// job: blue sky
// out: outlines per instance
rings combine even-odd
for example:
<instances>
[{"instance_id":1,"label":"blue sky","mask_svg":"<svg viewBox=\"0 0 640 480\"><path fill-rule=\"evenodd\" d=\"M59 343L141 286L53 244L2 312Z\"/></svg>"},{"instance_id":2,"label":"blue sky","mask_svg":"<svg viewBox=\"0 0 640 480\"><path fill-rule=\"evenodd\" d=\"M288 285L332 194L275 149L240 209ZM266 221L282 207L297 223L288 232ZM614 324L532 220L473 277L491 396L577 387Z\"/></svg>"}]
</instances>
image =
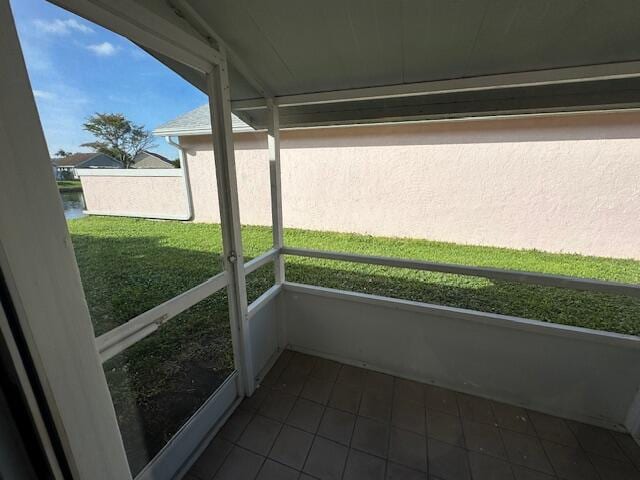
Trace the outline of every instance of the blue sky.
<instances>
[{"instance_id":1,"label":"blue sky","mask_svg":"<svg viewBox=\"0 0 640 480\"><path fill-rule=\"evenodd\" d=\"M206 96L141 49L126 39L43 0L10 0L31 82L50 153L62 148L68 151L88 151L81 144L93 140L81 127L88 116L96 112L122 113L134 122L143 124L150 130L167 121L206 102ZM163 138L157 138L155 150L174 159L178 156L176 150L166 144Z\"/></svg>"}]
</instances>

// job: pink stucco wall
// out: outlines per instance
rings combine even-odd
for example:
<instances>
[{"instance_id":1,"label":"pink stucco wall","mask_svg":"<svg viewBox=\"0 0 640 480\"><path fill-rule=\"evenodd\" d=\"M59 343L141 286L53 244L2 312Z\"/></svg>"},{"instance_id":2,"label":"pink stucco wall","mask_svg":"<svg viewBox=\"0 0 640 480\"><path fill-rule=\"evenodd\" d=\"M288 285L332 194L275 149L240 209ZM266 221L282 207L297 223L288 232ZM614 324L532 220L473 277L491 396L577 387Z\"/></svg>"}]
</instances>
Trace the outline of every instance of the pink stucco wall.
<instances>
[{"instance_id":1,"label":"pink stucco wall","mask_svg":"<svg viewBox=\"0 0 640 480\"><path fill-rule=\"evenodd\" d=\"M453 242L618 257L640 258L640 114L634 112L527 118L284 131L282 137L283 220L287 227L430 239ZM271 223L268 165L265 134L236 134L236 159L242 223L267 225ZM187 147L196 222L219 222L213 159L209 137L183 137L180 142Z\"/></svg>"}]
</instances>

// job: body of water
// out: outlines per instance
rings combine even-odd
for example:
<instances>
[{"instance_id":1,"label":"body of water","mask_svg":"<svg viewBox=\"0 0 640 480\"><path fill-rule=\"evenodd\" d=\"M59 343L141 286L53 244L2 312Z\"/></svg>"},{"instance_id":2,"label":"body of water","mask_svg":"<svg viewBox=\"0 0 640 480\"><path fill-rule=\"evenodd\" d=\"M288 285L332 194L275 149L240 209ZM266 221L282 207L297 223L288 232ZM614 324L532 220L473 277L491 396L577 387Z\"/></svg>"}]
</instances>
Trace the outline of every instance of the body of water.
<instances>
[{"instance_id":1,"label":"body of water","mask_svg":"<svg viewBox=\"0 0 640 480\"><path fill-rule=\"evenodd\" d=\"M84 197L82 191L75 191L73 192L61 192L60 194L63 202L65 217L67 220L79 218L86 216L83 212L85 208L85 202Z\"/></svg>"}]
</instances>

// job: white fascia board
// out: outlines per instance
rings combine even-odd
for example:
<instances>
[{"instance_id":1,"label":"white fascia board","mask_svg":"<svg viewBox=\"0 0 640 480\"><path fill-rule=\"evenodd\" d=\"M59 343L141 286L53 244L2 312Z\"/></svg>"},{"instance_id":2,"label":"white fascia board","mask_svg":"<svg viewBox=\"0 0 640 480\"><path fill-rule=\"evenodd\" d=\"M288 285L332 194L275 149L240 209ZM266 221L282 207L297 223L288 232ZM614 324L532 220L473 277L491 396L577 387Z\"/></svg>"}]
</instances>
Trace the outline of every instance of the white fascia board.
<instances>
[{"instance_id":1,"label":"white fascia board","mask_svg":"<svg viewBox=\"0 0 640 480\"><path fill-rule=\"evenodd\" d=\"M205 128L195 128L173 129L157 129L152 131L154 136L163 137L170 136L177 137L188 136L192 136L211 135L212 132L210 127ZM233 129L233 133L249 133L254 132L267 131L262 129L244 128L242 129Z\"/></svg>"},{"instance_id":2,"label":"white fascia board","mask_svg":"<svg viewBox=\"0 0 640 480\"><path fill-rule=\"evenodd\" d=\"M211 135L211 128L187 128L185 129L161 129L153 130L152 133L154 136L163 137L171 136L175 137L188 136Z\"/></svg>"},{"instance_id":3,"label":"white fascia board","mask_svg":"<svg viewBox=\"0 0 640 480\"><path fill-rule=\"evenodd\" d=\"M523 112L517 113L499 112L485 112L479 115L465 114L467 116L420 119L415 119L415 115L406 119L399 118L376 121L356 123L343 123L310 125L280 128L280 131L289 131L319 129L365 127L374 127L378 126L441 123L454 123L474 121L486 121L530 118L580 116L598 114L608 114L640 112L640 107L632 106L625 108L606 108L602 105L602 108L592 108L584 110L552 110L541 112L534 111L527 113ZM211 131L207 129L195 129L173 130L156 130L152 133L157 136L177 136L175 137L210 135ZM252 129L250 130L234 130L234 133L266 132L266 129Z\"/></svg>"}]
</instances>

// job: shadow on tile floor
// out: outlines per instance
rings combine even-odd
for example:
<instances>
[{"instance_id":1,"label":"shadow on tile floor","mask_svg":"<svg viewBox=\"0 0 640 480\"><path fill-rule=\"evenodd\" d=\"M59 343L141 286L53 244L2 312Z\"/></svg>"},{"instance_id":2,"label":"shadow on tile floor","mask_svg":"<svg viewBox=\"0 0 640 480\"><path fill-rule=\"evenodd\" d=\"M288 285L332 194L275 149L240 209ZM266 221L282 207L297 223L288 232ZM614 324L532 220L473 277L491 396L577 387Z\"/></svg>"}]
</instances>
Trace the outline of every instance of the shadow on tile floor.
<instances>
[{"instance_id":1,"label":"shadow on tile floor","mask_svg":"<svg viewBox=\"0 0 640 480\"><path fill-rule=\"evenodd\" d=\"M283 352L254 395L243 401L186 476L186 480L280 480L309 479L332 480L552 480L640 480L640 447L628 435L429 385L419 383L287 350Z\"/></svg>"}]
</instances>

